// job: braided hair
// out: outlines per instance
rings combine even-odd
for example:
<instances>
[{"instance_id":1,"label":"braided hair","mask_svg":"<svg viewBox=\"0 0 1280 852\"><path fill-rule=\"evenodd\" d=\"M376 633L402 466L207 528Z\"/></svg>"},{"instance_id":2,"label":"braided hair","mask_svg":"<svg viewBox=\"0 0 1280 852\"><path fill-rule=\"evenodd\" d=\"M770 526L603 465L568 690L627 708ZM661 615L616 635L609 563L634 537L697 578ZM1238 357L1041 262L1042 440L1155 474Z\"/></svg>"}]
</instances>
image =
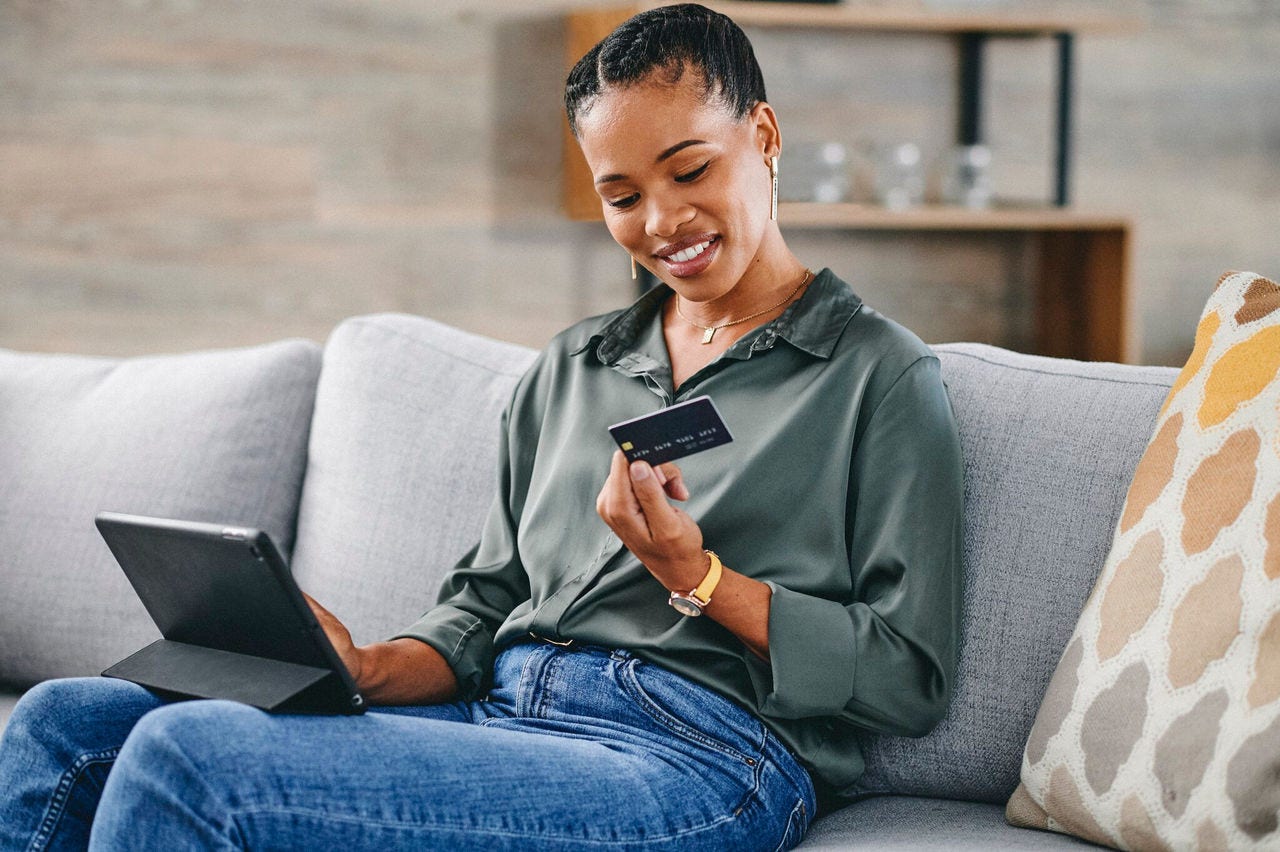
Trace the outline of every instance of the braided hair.
<instances>
[{"instance_id":1,"label":"braided hair","mask_svg":"<svg viewBox=\"0 0 1280 852\"><path fill-rule=\"evenodd\" d=\"M633 16L585 54L568 74L564 98L570 129L578 136L578 118L590 110L593 100L610 87L624 88L650 80L656 74L664 83L675 84L687 71L700 75L706 99L718 97L738 120L746 116L756 104L766 99L763 77L751 45L745 34L729 17L697 4L687 3L656 8Z\"/></svg>"}]
</instances>

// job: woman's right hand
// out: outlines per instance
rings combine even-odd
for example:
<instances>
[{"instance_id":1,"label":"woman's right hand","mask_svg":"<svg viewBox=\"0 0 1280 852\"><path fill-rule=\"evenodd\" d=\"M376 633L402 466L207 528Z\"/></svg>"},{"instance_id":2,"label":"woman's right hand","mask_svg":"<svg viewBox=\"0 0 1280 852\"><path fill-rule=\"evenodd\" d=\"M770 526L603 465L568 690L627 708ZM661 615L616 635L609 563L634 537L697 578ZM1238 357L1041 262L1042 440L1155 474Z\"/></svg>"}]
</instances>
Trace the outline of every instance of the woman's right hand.
<instances>
[{"instance_id":1,"label":"woman's right hand","mask_svg":"<svg viewBox=\"0 0 1280 852\"><path fill-rule=\"evenodd\" d=\"M316 616L319 623L344 665L357 685L360 686L364 659L361 649L354 645L350 632L340 620L308 594L303 591L303 596Z\"/></svg>"},{"instance_id":2,"label":"woman's right hand","mask_svg":"<svg viewBox=\"0 0 1280 852\"><path fill-rule=\"evenodd\" d=\"M441 703L454 699L458 691L457 679L444 657L428 644L413 638L404 637L363 646L355 646L349 631L338 618L304 592L304 596L359 690L370 704L403 705Z\"/></svg>"}]
</instances>

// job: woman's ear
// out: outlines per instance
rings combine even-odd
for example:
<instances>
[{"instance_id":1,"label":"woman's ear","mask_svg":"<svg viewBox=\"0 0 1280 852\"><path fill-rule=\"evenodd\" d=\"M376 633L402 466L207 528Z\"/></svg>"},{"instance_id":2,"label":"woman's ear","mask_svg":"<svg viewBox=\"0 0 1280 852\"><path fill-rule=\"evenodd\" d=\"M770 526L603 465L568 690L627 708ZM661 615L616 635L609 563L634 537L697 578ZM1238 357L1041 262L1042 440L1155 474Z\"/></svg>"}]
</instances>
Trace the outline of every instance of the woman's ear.
<instances>
[{"instance_id":1,"label":"woman's ear","mask_svg":"<svg viewBox=\"0 0 1280 852\"><path fill-rule=\"evenodd\" d=\"M777 117L771 106L767 102L761 101L754 106L749 115L750 120L759 150L766 161L780 154L781 148L781 137Z\"/></svg>"}]
</instances>

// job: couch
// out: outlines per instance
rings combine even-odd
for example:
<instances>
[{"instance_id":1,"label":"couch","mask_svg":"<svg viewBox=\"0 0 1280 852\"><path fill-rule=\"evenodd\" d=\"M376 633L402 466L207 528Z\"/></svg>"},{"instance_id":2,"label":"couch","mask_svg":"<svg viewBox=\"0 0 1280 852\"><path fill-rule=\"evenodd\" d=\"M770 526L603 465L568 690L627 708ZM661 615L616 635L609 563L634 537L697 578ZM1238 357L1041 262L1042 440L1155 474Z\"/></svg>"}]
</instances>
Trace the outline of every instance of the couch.
<instances>
[{"instance_id":1,"label":"couch","mask_svg":"<svg viewBox=\"0 0 1280 852\"><path fill-rule=\"evenodd\" d=\"M535 353L418 317L384 314L351 318L338 326L323 347L300 339L241 349L124 359L0 352L0 685L0 726L22 690L44 678L92 674L158 636L93 527L95 512L108 510L261 526L288 552L299 584L347 622L357 642L374 641L413 621L432 600L441 576L475 539L495 482L498 413ZM1044 849L1088 846L1070 837L1009 827L1003 805L1018 782L1022 751L1042 695L1106 554L1131 476L1176 373L1174 369L1079 362L1025 355L985 345L959 343L935 346L959 423L966 468L966 564L963 636L953 704L937 729L920 739L865 735L866 768L856 802L818 816L803 849Z\"/></svg>"}]
</instances>

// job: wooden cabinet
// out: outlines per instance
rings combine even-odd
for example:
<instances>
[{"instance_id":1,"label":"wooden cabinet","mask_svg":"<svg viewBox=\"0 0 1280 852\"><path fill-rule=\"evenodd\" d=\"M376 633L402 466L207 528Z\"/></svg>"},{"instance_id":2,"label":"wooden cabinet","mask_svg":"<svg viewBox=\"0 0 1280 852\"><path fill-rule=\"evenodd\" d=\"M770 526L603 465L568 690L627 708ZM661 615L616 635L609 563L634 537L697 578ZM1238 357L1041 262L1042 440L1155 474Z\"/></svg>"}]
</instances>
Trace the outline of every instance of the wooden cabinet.
<instances>
[{"instance_id":1,"label":"wooden cabinet","mask_svg":"<svg viewBox=\"0 0 1280 852\"><path fill-rule=\"evenodd\" d=\"M1057 190L1054 204L1002 206L981 210L935 204L898 212L870 204L780 203L779 220L786 230L1021 232L1036 235L1039 257L1035 299L1036 351L1042 354L1091 360L1131 362L1137 358L1138 340L1133 324L1129 277L1131 226L1124 216L1083 211L1068 204L1071 104L1075 35L1124 31L1134 27L1130 22L1094 16L1016 13L965 13L913 8L860 7L856 5L771 2L707 2L747 29L777 27L875 32L930 33L961 39L962 73L959 142L977 142L983 46L987 39L999 37L1048 37L1058 44ZM644 2L572 12L566 18L566 69L621 22L641 10L662 4ZM566 213L575 220L601 219L600 203L585 162L565 123L564 200Z\"/></svg>"}]
</instances>

